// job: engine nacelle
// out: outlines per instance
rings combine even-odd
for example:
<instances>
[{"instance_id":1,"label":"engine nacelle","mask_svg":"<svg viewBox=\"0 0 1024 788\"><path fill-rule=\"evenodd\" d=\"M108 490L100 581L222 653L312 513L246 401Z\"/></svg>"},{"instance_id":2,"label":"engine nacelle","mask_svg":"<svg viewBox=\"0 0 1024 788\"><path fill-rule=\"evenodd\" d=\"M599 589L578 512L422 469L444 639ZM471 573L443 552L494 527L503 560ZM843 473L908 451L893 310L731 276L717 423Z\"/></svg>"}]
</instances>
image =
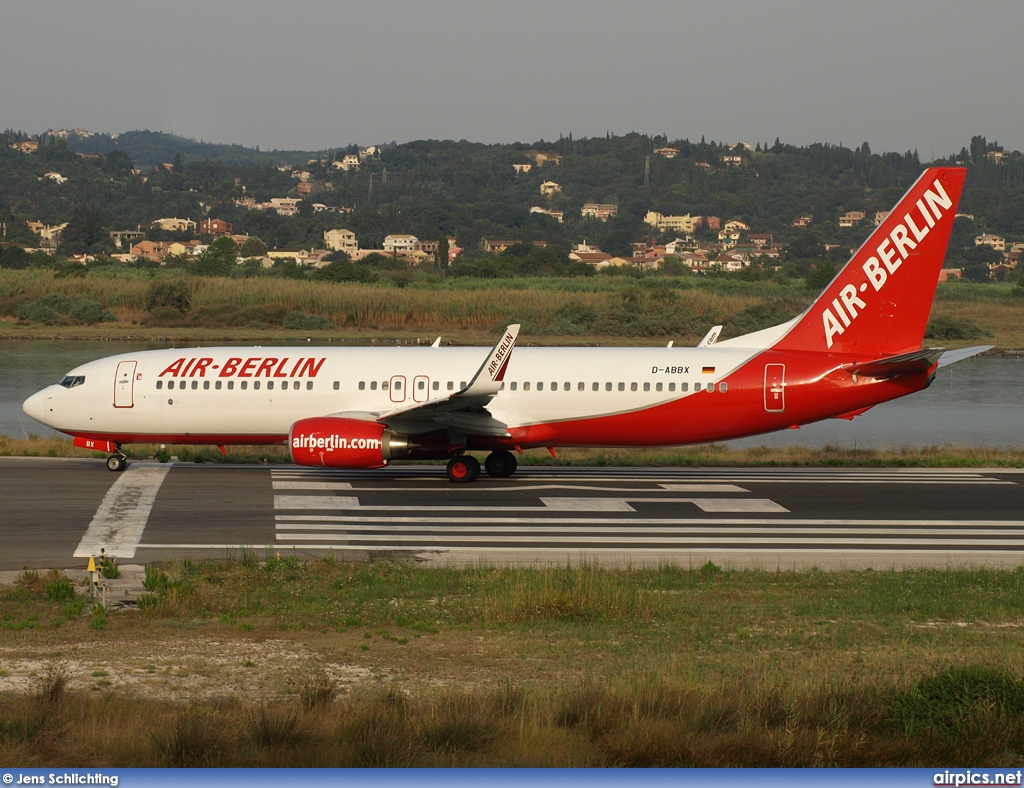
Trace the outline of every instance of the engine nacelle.
<instances>
[{"instance_id":1,"label":"engine nacelle","mask_svg":"<svg viewBox=\"0 0 1024 788\"><path fill-rule=\"evenodd\" d=\"M289 448L292 461L297 465L308 466L367 469L384 467L393 458L406 455L409 446L403 437L397 436L383 425L375 422L348 418L327 416L303 419L294 423L289 432Z\"/></svg>"}]
</instances>

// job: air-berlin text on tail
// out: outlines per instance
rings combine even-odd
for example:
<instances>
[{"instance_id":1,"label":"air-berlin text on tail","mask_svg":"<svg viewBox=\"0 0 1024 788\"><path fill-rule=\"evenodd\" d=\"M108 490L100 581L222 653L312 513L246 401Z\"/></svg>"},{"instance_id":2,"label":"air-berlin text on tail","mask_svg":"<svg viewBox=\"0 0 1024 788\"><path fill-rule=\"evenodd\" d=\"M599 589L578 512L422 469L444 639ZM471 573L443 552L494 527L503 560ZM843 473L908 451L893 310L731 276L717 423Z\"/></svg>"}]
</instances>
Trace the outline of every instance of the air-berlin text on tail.
<instances>
[{"instance_id":1,"label":"air-berlin text on tail","mask_svg":"<svg viewBox=\"0 0 1024 788\"><path fill-rule=\"evenodd\" d=\"M214 363L215 359L208 357L183 357L176 360L157 376L161 378L167 375L184 378L205 377L208 369L211 377L225 378L229 377L250 378L264 377L275 378L316 377L326 358L313 358L301 357L294 361L287 357L255 357L243 358L233 357L219 363Z\"/></svg>"},{"instance_id":2,"label":"air-berlin text on tail","mask_svg":"<svg viewBox=\"0 0 1024 788\"><path fill-rule=\"evenodd\" d=\"M861 268L867 279L858 284L846 283L839 293L821 313L827 347L832 348L835 336L842 334L850 327L867 304L859 295L867 292L869 284L876 293L882 290L890 275L894 274L907 259L910 254L952 206L952 201L937 177L931 188L926 189L920 199L916 200L916 212L912 209L904 214L901 223L897 223L876 247L875 253L862 263Z\"/></svg>"}]
</instances>

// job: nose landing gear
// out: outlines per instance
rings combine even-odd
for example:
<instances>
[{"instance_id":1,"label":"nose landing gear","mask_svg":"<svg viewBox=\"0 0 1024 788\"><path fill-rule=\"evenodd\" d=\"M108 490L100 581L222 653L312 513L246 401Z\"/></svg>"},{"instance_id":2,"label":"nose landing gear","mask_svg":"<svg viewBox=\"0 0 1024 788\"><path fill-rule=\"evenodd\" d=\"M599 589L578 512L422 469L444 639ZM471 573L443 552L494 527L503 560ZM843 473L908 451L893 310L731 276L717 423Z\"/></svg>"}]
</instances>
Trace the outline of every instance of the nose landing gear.
<instances>
[{"instance_id":1,"label":"nose landing gear","mask_svg":"<svg viewBox=\"0 0 1024 788\"><path fill-rule=\"evenodd\" d=\"M116 472L124 471L128 464L127 457L118 449L115 453L108 458L106 464L109 471Z\"/></svg>"}]
</instances>

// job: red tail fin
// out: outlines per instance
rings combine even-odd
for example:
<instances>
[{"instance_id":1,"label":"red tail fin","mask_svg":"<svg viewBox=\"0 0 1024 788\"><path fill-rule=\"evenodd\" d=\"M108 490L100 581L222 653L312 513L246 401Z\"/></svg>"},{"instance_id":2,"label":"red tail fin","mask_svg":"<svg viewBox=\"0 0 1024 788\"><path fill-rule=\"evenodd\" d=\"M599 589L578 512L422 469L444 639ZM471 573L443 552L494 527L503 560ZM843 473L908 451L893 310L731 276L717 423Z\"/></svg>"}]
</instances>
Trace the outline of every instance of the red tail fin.
<instances>
[{"instance_id":1,"label":"red tail fin","mask_svg":"<svg viewBox=\"0 0 1024 788\"><path fill-rule=\"evenodd\" d=\"M880 225L797 322L774 347L785 350L812 350L854 354L868 358L894 355L920 349L966 173L963 168L932 168L925 171Z\"/></svg>"}]
</instances>

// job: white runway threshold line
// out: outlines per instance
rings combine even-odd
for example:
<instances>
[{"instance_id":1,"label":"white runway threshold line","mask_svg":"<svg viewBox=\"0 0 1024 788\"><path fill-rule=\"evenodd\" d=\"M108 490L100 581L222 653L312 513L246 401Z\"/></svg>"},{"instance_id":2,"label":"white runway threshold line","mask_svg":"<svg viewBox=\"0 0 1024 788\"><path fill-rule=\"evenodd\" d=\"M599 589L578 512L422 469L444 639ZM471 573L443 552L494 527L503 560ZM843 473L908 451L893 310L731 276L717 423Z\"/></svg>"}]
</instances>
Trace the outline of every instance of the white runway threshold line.
<instances>
[{"instance_id":1,"label":"white runway threshold line","mask_svg":"<svg viewBox=\"0 0 1024 788\"><path fill-rule=\"evenodd\" d=\"M170 464L137 465L122 472L107 492L75 552L73 557L82 558L100 555L100 550L104 548L106 556L116 558L130 558L134 557L159 490L170 468Z\"/></svg>"}]
</instances>

